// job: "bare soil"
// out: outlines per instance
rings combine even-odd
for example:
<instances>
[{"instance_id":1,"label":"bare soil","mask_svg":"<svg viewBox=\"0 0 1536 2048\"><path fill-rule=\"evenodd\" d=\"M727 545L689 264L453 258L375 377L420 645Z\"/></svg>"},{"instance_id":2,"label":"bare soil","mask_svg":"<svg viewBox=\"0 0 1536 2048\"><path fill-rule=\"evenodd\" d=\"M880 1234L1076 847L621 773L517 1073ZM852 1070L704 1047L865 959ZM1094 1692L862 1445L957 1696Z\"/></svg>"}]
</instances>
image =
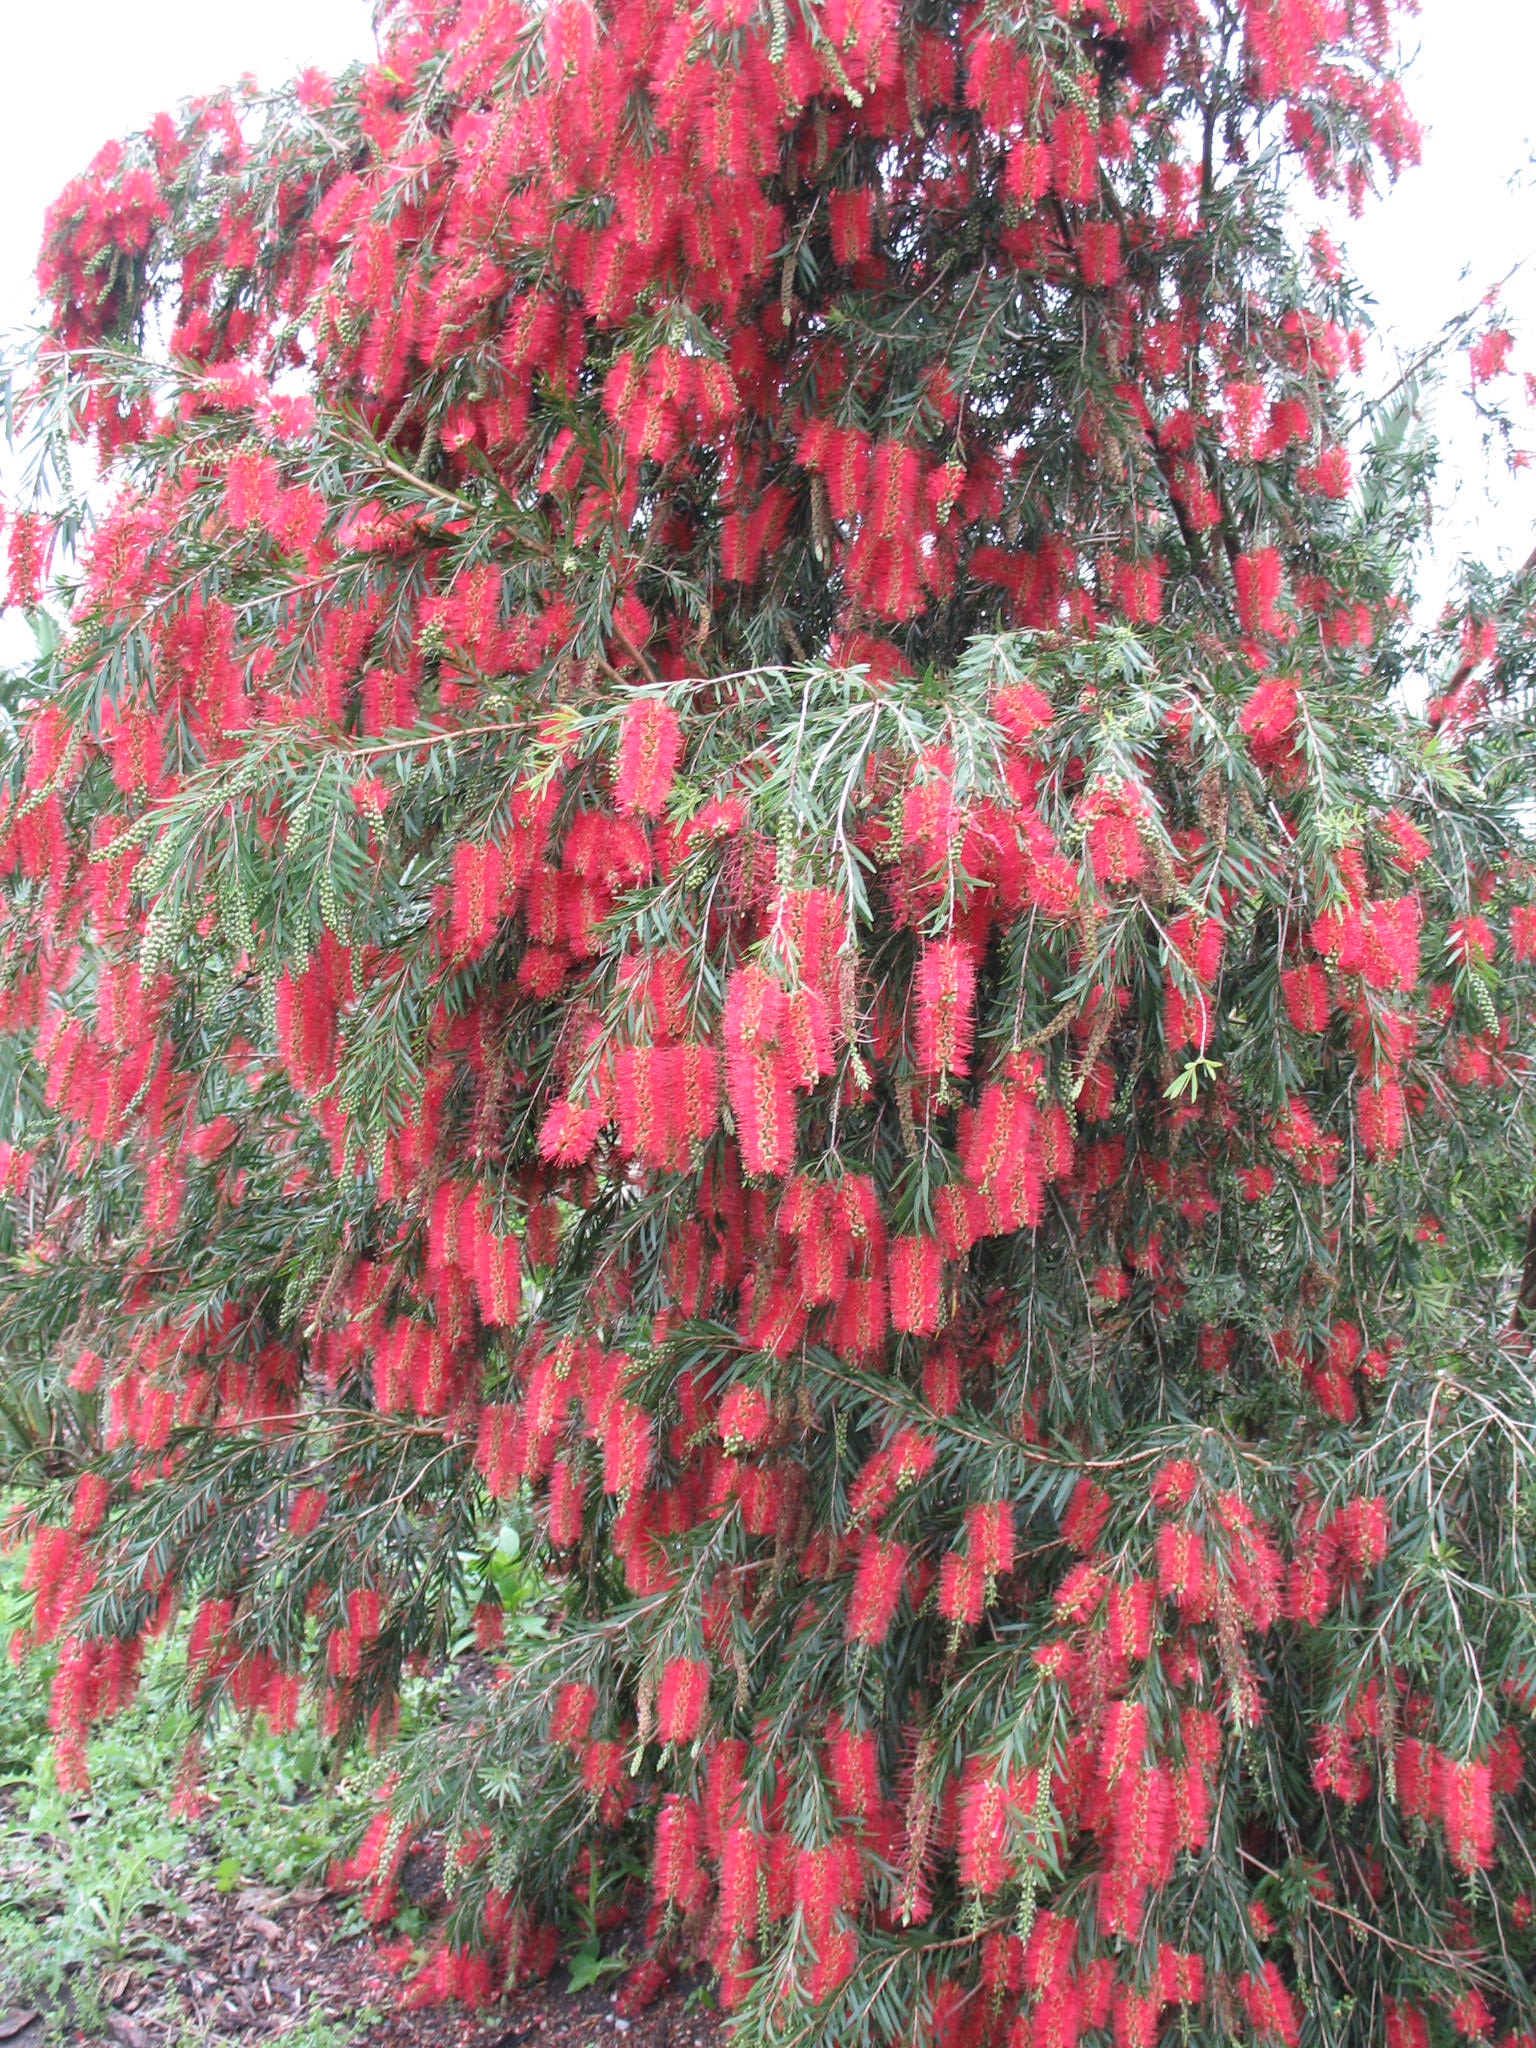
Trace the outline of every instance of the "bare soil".
<instances>
[{"instance_id":1,"label":"bare soil","mask_svg":"<svg viewBox=\"0 0 1536 2048\"><path fill-rule=\"evenodd\" d=\"M615 2011L619 1974L573 1995L561 1968L547 1982L510 1993L494 2006L471 2014L460 2006L408 2009L403 1986L373 1937L346 1931L340 1902L319 1889L222 1891L210 1880L188 1882L175 1909L147 1916L142 1930L161 1952L121 1965L100 1988L107 2015L105 2041L115 2048L216 2048L296 2036L307 2045L318 2022L332 2023L338 2044L349 2039L368 2048L613 2048L721 2048L725 2031L698 1983L676 1981L645 2011L628 2020ZM45 2015L23 2007L0 2013L0 2048L43 2048L49 2036ZM66 2040L102 2039L66 2024Z\"/></svg>"}]
</instances>

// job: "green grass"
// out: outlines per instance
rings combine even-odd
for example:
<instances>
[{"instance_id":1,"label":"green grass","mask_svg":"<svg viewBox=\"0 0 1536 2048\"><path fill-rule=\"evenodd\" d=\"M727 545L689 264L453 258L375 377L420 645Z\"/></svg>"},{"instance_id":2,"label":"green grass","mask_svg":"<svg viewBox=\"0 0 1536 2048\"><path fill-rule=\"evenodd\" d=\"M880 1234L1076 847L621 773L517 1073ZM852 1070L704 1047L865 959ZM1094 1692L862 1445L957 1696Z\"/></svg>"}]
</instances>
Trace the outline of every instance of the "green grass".
<instances>
[{"instance_id":1,"label":"green grass","mask_svg":"<svg viewBox=\"0 0 1536 2048\"><path fill-rule=\"evenodd\" d=\"M196 1820L173 1818L170 1805L192 1725L178 1694L185 1669L185 1625L149 1646L136 1700L95 1732L88 1746L90 1794L66 1798L56 1785L47 1717L53 1653L37 1652L18 1665L2 1654L10 1636L30 1620L31 1601L21 1590L22 1554L0 1555L0 1994L58 2014L67 1992L75 2026L92 2033L105 2026L104 1989L126 1965L178 1960L176 1939L150 1916L179 1913L187 1884L211 1880L226 1893L257 1886L288 1890L319 1881L360 1832L382 1767L358 1752L338 1759L306 1710L293 1733L280 1737L227 1716L205 1738L200 1788L213 1804ZM515 1528L492 1533L475 1575L507 1608L509 1643L544 1632L537 1608L544 1589L527 1565ZM401 1700L401 1731L408 1733L432 1717L450 1673L408 1679ZM316 2017L284 2036L298 2048L344 2048L357 2029L340 2030ZM417 1908L404 1905L392 1931L415 1938L423 1932ZM354 1933L362 1922L344 1906L341 1931ZM189 2017L183 2037L190 2048L202 2038ZM472 1643L467 1607L458 1650Z\"/></svg>"},{"instance_id":2,"label":"green grass","mask_svg":"<svg viewBox=\"0 0 1536 2048\"><path fill-rule=\"evenodd\" d=\"M195 1821L172 1817L171 1800L192 1724L178 1694L185 1667L184 1627L150 1645L133 1705L101 1726L89 1743L90 1794L66 1798L56 1783L47 1717L53 1654L38 1651L18 1665L0 1653L0 1993L58 2014L68 1996L75 2025L90 2033L105 2025L104 1989L125 1965L177 1960L177 1943L151 1915L180 1915L182 1895L193 1878L228 1892L259 1885L285 1891L316 1882L357 1837L381 1767L357 1753L338 1760L306 1712L293 1733L278 1737L226 1717L205 1738L201 1787L213 1805ZM509 1636L542 1632L535 1605L542 1589L526 1568L515 1531L504 1526L478 1565L509 1610ZM0 1650L30 1618L30 1600L21 1590L22 1556L0 1556ZM405 1733L432 1716L446 1678L442 1674L408 1681L401 1699ZM298 2048L341 2048L356 2035L314 2019L285 2036ZM422 1932L418 1910L404 1906L393 1931L414 1938ZM184 2035L189 2047L201 2037L189 2019ZM361 1924L344 1907L343 1932Z\"/></svg>"},{"instance_id":3,"label":"green grass","mask_svg":"<svg viewBox=\"0 0 1536 2048\"><path fill-rule=\"evenodd\" d=\"M11 1996L54 2008L68 1985L79 2026L100 2025L102 1988L122 1965L174 1953L174 1944L144 1920L156 1908L178 1913L182 1884L195 1870L226 1891L258 1884L286 1890L321 1877L366 1808L372 1768L365 1762L330 1782L329 1761L311 1721L284 1738L222 1722L206 1742L203 1785L214 1805L196 1822L172 1817L171 1798L191 1724L176 1695L184 1667L184 1640L175 1631L150 1647L135 1703L101 1727L89 1744L90 1793L66 1798L56 1784L46 1715L52 1656L35 1654L20 1666L0 1660L0 1979ZM30 1604L19 1590L20 1559L0 1559L0 1638L26 1621Z\"/></svg>"}]
</instances>

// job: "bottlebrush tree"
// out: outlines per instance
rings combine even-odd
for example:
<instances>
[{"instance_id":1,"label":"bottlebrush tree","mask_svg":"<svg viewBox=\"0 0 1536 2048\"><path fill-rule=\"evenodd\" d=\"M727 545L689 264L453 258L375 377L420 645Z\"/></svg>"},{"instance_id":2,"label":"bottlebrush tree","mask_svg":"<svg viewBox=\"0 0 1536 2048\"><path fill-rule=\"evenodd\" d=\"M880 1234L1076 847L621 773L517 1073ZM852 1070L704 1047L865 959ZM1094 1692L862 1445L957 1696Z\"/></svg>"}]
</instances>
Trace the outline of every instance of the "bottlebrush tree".
<instances>
[{"instance_id":1,"label":"bottlebrush tree","mask_svg":"<svg viewBox=\"0 0 1536 2048\"><path fill-rule=\"evenodd\" d=\"M1365 405L1350 284L1327 237L1298 227L1295 181L1354 198L1414 153L1383 8L1366 0L1069 0L670 4L413 0L385 18L379 63L275 96L212 99L101 155L52 210L41 271L52 314L18 401L32 441L9 559L42 652L19 679L3 811L4 1351L11 1413L37 1420L22 1520L64 1778L81 1783L88 1726L130 1691L144 1640L186 1604L193 1704L287 1719L308 1686L334 1735L389 1741L402 1668L500 1620L476 1558L504 1512L536 1530L550 1632L402 1753L351 1870L381 1921L411 1840L445 1835L450 1912L412 1994L480 1997L554 1962L563 1926L646 1915L633 2006L677 1967L707 1963L744 2039L1075 2048L1076 2042L1529 2039L1536 1869L1523 1764L1536 1690L1536 1387L1514 1290L1530 1164L1532 660L1519 581L1420 643L1407 608L1425 462L1409 403Z\"/></svg>"}]
</instances>

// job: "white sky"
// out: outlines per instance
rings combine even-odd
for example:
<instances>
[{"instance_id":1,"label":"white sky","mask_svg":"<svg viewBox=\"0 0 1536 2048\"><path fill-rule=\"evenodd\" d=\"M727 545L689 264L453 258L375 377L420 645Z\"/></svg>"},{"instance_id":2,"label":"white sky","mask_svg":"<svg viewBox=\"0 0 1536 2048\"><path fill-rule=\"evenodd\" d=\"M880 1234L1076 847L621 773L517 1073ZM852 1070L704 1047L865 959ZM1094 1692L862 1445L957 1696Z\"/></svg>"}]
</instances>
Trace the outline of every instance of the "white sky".
<instances>
[{"instance_id":1,"label":"white sky","mask_svg":"<svg viewBox=\"0 0 1536 2048\"><path fill-rule=\"evenodd\" d=\"M42 0L11 0L0 104L0 330L24 320L31 307L31 271L46 203L107 137L142 125L160 109L249 72L269 85L311 64L333 69L373 48L369 0L66 0L57 11ZM1429 130L1424 165L1340 233L1356 267L1375 296L1396 345L1407 355L1536 245L1536 174L1531 171L1536 112L1528 86L1536 66L1536 13L1514 0L1423 0L1419 21L1406 26L1420 50L1408 87L1416 113ZM1467 408L1451 406L1443 420L1456 456L1443 567L1460 547L1512 562L1523 559L1536 539L1536 467L1516 481L1484 462ZM1517 360L1536 370L1536 269L1506 294L1517 336ZM1528 182L1512 194L1508 181L1524 172Z\"/></svg>"}]
</instances>

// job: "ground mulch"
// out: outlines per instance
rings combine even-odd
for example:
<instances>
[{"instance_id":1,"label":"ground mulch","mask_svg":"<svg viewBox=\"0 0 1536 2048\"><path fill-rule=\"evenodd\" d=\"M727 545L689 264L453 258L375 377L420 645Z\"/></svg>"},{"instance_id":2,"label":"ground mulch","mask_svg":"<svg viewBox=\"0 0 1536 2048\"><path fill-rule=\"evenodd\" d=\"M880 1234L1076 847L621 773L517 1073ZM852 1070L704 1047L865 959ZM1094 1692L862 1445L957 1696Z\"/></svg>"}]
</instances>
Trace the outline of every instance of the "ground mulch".
<instances>
[{"instance_id":1,"label":"ground mulch","mask_svg":"<svg viewBox=\"0 0 1536 2048\"><path fill-rule=\"evenodd\" d=\"M137 1958L114 1971L100 1989L107 2012L105 2040L115 2048L215 2048L276 2039L324 2019L373 2048L621 2048L721 2048L725 2037L718 2015L701 2002L700 1984L675 1982L645 2011L628 2020L614 2010L619 1975L572 1995L560 1969L545 1983L510 1993L495 2006L472 2014L457 2006L406 2010L401 1980L384 1966L374 1937L348 1931L340 1902L317 1887L281 1891L257 1886L226 1892L189 1874L174 1908L141 1916ZM48 2037L46 2017L27 2008L0 2009L0 2048L42 2048ZM103 2039L69 2026L65 2012L67 2040Z\"/></svg>"}]
</instances>

